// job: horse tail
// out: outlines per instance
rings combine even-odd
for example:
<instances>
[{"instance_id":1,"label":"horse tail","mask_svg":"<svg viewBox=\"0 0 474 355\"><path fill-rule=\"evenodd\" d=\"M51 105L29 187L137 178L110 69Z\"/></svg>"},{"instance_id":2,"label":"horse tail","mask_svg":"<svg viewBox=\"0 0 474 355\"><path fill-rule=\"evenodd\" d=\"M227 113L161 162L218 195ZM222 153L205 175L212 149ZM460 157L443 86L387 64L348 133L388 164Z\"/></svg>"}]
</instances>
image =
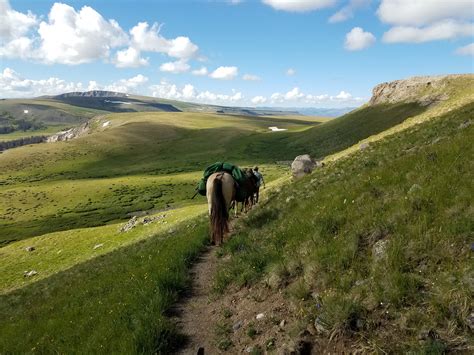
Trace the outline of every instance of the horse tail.
<instances>
[{"instance_id":1,"label":"horse tail","mask_svg":"<svg viewBox=\"0 0 474 355\"><path fill-rule=\"evenodd\" d=\"M222 182L222 174L220 177L216 177L213 182L212 200L211 207L211 218L212 240L218 245L222 244L224 234L229 231L228 224L228 220L229 216L228 211L223 193Z\"/></svg>"}]
</instances>

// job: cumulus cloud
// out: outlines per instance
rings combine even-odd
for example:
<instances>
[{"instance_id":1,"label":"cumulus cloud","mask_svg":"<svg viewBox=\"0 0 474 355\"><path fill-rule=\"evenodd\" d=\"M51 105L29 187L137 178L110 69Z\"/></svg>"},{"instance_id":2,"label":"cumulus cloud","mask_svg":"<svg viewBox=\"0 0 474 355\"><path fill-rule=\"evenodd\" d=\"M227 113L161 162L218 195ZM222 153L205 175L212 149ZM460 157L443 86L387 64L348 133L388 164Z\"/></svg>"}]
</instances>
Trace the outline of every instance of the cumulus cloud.
<instances>
[{"instance_id":1,"label":"cumulus cloud","mask_svg":"<svg viewBox=\"0 0 474 355\"><path fill-rule=\"evenodd\" d=\"M161 27L156 23L150 26L147 22L141 22L133 26L127 34L114 19L108 20L90 6L85 6L76 11L72 6L58 2L53 4L47 18L39 23L35 15L31 13L24 14L11 9L7 0L0 0L0 35L1 39L0 56L11 58L32 59L49 64L60 64L75 65L100 60L113 63L118 67L137 67L149 64L148 58L142 57L142 52L153 52L162 53L183 62L198 58L199 47L186 36L179 36L175 38L165 38L160 34Z\"/></svg>"},{"instance_id":2,"label":"cumulus cloud","mask_svg":"<svg viewBox=\"0 0 474 355\"><path fill-rule=\"evenodd\" d=\"M184 87L180 88L175 84L170 83L164 80L163 80L158 84L149 86L152 92L152 96L161 98L177 100L187 100L185 101L213 104L236 104L244 100L244 95L240 92L234 91L230 94L221 94L212 92L207 90L200 92L194 88L194 86L190 84L186 84Z\"/></svg>"},{"instance_id":3,"label":"cumulus cloud","mask_svg":"<svg viewBox=\"0 0 474 355\"><path fill-rule=\"evenodd\" d=\"M39 26L38 33L41 40L41 44L39 50L39 56L45 63L77 64L86 63L98 59L104 59L109 57L110 49L127 43L127 36L115 20L105 20L99 13L89 6L85 6L79 11L68 5L60 3L55 3L52 7L48 16L48 22L42 21Z\"/></svg>"},{"instance_id":4,"label":"cumulus cloud","mask_svg":"<svg viewBox=\"0 0 474 355\"><path fill-rule=\"evenodd\" d=\"M47 79L36 80L26 79L12 69L10 68L5 68L0 74L0 97L31 97L43 95L55 95L67 92L83 90L83 85L80 83L69 82L55 77L51 77Z\"/></svg>"},{"instance_id":5,"label":"cumulus cloud","mask_svg":"<svg viewBox=\"0 0 474 355\"><path fill-rule=\"evenodd\" d=\"M208 69L206 67L202 67L199 69L194 70L191 72L193 75L200 76L204 76L208 75Z\"/></svg>"},{"instance_id":6,"label":"cumulus cloud","mask_svg":"<svg viewBox=\"0 0 474 355\"><path fill-rule=\"evenodd\" d=\"M132 47L128 47L130 48L118 51L117 52L114 61L117 67L121 68L130 67L137 67L144 66L149 64L148 59L145 59L140 56L140 52L136 49Z\"/></svg>"},{"instance_id":7,"label":"cumulus cloud","mask_svg":"<svg viewBox=\"0 0 474 355\"><path fill-rule=\"evenodd\" d=\"M383 41L389 43L419 43L438 40L443 40L474 35L474 24L472 23L459 22L455 20L444 20L425 27L401 26L395 26L383 34Z\"/></svg>"},{"instance_id":8,"label":"cumulus cloud","mask_svg":"<svg viewBox=\"0 0 474 355\"><path fill-rule=\"evenodd\" d=\"M286 75L288 76L292 76L296 74L296 70L292 68L290 68L286 71Z\"/></svg>"},{"instance_id":9,"label":"cumulus cloud","mask_svg":"<svg viewBox=\"0 0 474 355\"><path fill-rule=\"evenodd\" d=\"M474 36L474 24L468 21L474 16L473 10L474 8L471 0L453 0L449 1L429 0L420 1L404 0L382 0L377 12L377 14L381 21L393 25L383 36L383 41L387 43L419 43L431 41L452 39L462 37Z\"/></svg>"},{"instance_id":10,"label":"cumulus cloud","mask_svg":"<svg viewBox=\"0 0 474 355\"><path fill-rule=\"evenodd\" d=\"M178 61L163 63L160 67L160 71L165 72L174 73L174 74L186 72L190 69L190 66L186 61L182 60L178 60Z\"/></svg>"},{"instance_id":11,"label":"cumulus cloud","mask_svg":"<svg viewBox=\"0 0 474 355\"><path fill-rule=\"evenodd\" d=\"M328 21L330 23L336 23L345 21L354 16L354 14L355 10L361 7L366 6L370 4L371 0L350 0L348 4L342 8L337 12L330 17Z\"/></svg>"},{"instance_id":12,"label":"cumulus cloud","mask_svg":"<svg viewBox=\"0 0 474 355\"><path fill-rule=\"evenodd\" d=\"M267 102L267 99L265 97L261 96L256 96L251 99L251 102L256 105L263 104Z\"/></svg>"},{"instance_id":13,"label":"cumulus cloud","mask_svg":"<svg viewBox=\"0 0 474 355\"><path fill-rule=\"evenodd\" d=\"M238 74L238 68L234 66L222 66L220 67L219 67L210 74L209 76L214 79L226 80L230 80L235 78Z\"/></svg>"},{"instance_id":14,"label":"cumulus cloud","mask_svg":"<svg viewBox=\"0 0 474 355\"><path fill-rule=\"evenodd\" d=\"M420 26L432 23L441 20L449 18L464 19L468 19L473 17L473 6L471 0L452 0L448 1L432 0L415 1L411 0L382 0L377 12L377 14L381 21L389 24L396 25Z\"/></svg>"},{"instance_id":15,"label":"cumulus cloud","mask_svg":"<svg viewBox=\"0 0 474 355\"><path fill-rule=\"evenodd\" d=\"M352 51L362 50L369 47L375 43L376 39L374 35L369 32L365 32L361 27L354 27L350 32L346 34L345 44L344 45L345 49Z\"/></svg>"},{"instance_id":16,"label":"cumulus cloud","mask_svg":"<svg viewBox=\"0 0 474 355\"><path fill-rule=\"evenodd\" d=\"M2 40L7 42L21 37L26 34L27 34L30 29L37 24L37 19L35 15L30 12L26 14L21 13L16 11L12 9L7 0L0 0L0 37Z\"/></svg>"},{"instance_id":17,"label":"cumulus cloud","mask_svg":"<svg viewBox=\"0 0 474 355\"><path fill-rule=\"evenodd\" d=\"M250 74L244 74L242 78L244 79L242 80L249 81L259 81L262 79L259 76Z\"/></svg>"},{"instance_id":18,"label":"cumulus cloud","mask_svg":"<svg viewBox=\"0 0 474 355\"><path fill-rule=\"evenodd\" d=\"M473 56L474 58L474 43L472 43L465 46L459 48L454 52L459 55Z\"/></svg>"},{"instance_id":19,"label":"cumulus cloud","mask_svg":"<svg viewBox=\"0 0 474 355\"><path fill-rule=\"evenodd\" d=\"M349 92L341 91L336 95L322 94L317 95L304 93L297 87L296 87L285 93L281 93L277 92L272 94L268 100L271 104L288 105L314 105L318 106L321 105L325 106L330 105L338 105L342 104L347 105L357 105L366 100L364 98L354 97ZM262 96L254 97L255 103L252 99L252 103L256 104L262 102L267 102L267 98Z\"/></svg>"},{"instance_id":20,"label":"cumulus cloud","mask_svg":"<svg viewBox=\"0 0 474 355\"><path fill-rule=\"evenodd\" d=\"M292 12L304 12L316 10L333 6L336 2L336 0L262 0L263 3L272 7L277 10L280 10Z\"/></svg>"}]
</instances>

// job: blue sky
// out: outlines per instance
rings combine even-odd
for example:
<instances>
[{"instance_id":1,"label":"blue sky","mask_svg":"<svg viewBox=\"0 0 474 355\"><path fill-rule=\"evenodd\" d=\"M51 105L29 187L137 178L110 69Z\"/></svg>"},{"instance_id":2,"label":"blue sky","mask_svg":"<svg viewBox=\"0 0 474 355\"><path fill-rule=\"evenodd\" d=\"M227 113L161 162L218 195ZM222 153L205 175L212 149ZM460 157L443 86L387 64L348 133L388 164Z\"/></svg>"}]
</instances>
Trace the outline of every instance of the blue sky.
<instances>
[{"instance_id":1,"label":"blue sky","mask_svg":"<svg viewBox=\"0 0 474 355\"><path fill-rule=\"evenodd\" d=\"M239 106L288 106L339 107L360 105L370 97L371 89L378 83L414 76L473 72L474 48L474 2L463 0L347 0L300 0L224 1L152 0L84 1L0 0L0 70L0 97L25 97L79 90L98 89L121 91L180 100Z\"/></svg>"}]
</instances>

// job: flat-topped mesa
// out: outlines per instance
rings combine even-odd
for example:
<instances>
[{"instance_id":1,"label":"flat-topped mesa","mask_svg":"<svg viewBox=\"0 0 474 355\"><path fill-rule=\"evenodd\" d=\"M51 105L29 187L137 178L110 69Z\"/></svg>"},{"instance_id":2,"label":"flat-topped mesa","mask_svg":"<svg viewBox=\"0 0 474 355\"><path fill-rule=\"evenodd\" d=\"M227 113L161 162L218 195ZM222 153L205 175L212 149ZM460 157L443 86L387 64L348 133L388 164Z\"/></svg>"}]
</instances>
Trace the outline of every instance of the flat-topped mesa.
<instances>
[{"instance_id":1,"label":"flat-topped mesa","mask_svg":"<svg viewBox=\"0 0 474 355\"><path fill-rule=\"evenodd\" d=\"M449 95L443 90L448 83L449 79L464 78L474 78L473 74L460 74L458 75L424 76L420 77L414 77L406 79L383 83L374 87L369 105L405 102L417 102L424 106L432 105L449 99Z\"/></svg>"},{"instance_id":2,"label":"flat-topped mesa","mask_svg":"<svg viewBox=\"0 0 474 355\"><path fill-rule=\"evenodd\" d=\"M129 96L125 93L116 92L112 91L92 90L93 91L77 92L71 92L55 96L58 98L77 97L125 97Z\"/></svg>"}]
</instances>

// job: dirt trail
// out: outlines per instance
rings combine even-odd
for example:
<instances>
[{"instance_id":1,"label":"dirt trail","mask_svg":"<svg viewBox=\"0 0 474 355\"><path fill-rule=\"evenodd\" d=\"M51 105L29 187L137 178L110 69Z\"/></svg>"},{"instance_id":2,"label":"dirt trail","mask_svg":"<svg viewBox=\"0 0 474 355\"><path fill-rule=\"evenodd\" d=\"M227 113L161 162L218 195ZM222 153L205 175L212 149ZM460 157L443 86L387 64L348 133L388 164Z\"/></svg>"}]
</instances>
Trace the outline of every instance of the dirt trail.
<instances>
[{"instance_id":1,"label":"dirt trail","mask_svg":"<svg viewBox=\"0 0 474 355\"><path fill-rule=\"evenodd\" d=\"M211 296L212 280L216 270L217 264L216 247L208 247L206 251L202 254L190 272L193 280L191 290L184 300L178 304L176 311L177 315L177 325L181 332L188 337L188 341L176 354L197 354L200 348L204 349L203 354L214 354L219 352L213 344L213 337L212 325L218 312L216 304L212 302Z\"/></svg>"}]
</instances>

